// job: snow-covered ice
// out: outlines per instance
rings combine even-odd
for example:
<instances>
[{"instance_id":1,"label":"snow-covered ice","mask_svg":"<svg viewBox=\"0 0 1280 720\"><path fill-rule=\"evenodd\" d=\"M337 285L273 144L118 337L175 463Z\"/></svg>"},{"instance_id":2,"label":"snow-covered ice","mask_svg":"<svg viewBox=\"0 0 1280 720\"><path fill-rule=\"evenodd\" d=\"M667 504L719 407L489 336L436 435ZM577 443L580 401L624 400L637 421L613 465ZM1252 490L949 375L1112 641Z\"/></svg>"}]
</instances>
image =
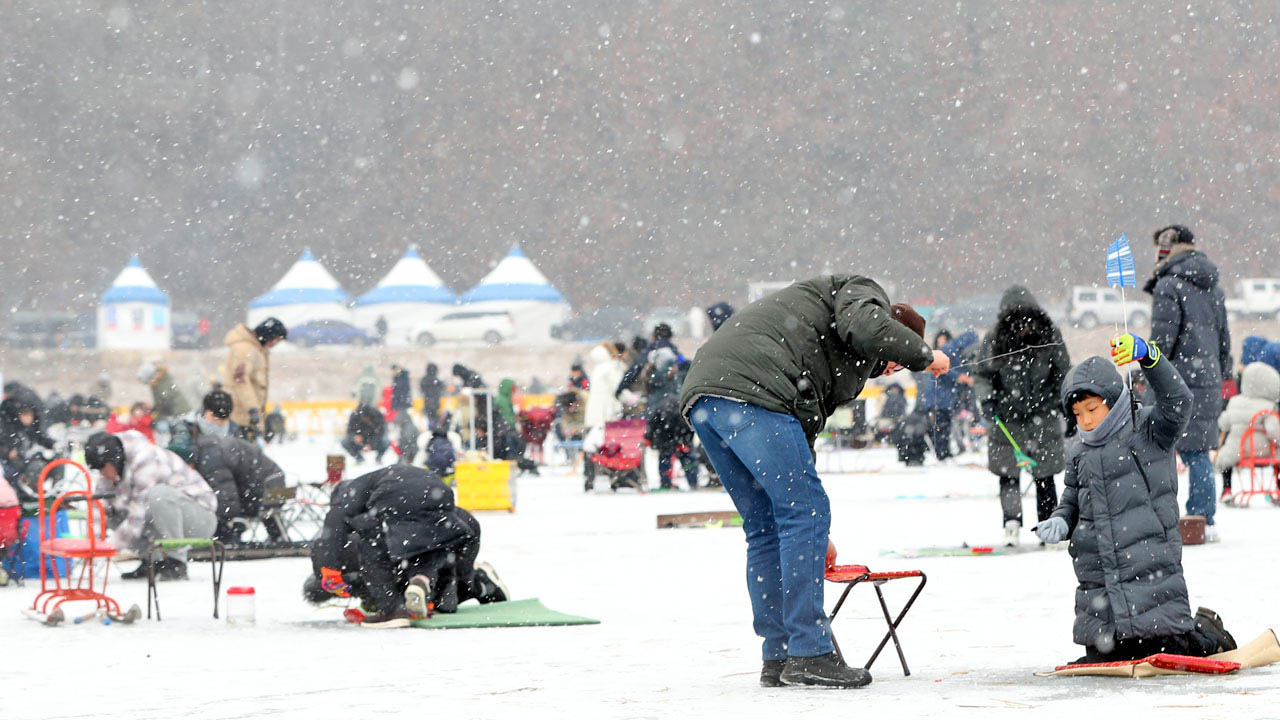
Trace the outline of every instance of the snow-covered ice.
<instances>
[{"instance_id":1,"label":"snow-covered ice","mask_svg":"<svg viewBox=\"0 0 1280 720\"><path fill-rule=\"evenodd\" d=\"M656 514L732 508L723 493L585 494L567 467L520 479L518 513L480 513L483 530L481 558L494 564L517 597L539 597L552 609L599 618L601 625L560 628L370 631L342 624L338 609L313 610L299 595L310 561L301 558L227 563L224 586L251 585L257 588L257 627L238 629L212 617L207 564L192 563L190 581L160 585L165 619L127 626L91 624L46 628L22 616L39 583L0 588L0 633L7 647L0 718L18 718L497 717L1003 717L1006 710L1032 710L1037 718L1128 714L1167 718L1276 717L1278 668L1264 668L1221 677L1178 677L1138 680L1102 678L1035 678L1032 673L1079 656L1070 638L1074 581L1067 552L1053 549L999 557L904 560L880 557L882 550L999 541L1002 526L995 478L984 470L958 465L902 469L887 450L846 452L824 477L833 504L833 537L843 562L862 562L876 569L921 568L929 574L929 585L899 631L914 675L904 678L890 646L875 663L873 685L861 691L759 688L759 643L752 633L743 577L744 545L739 529L657 530ZM1220 509L1221 544L1187 548L1184 558L1193 603L1216 609L1240 642L1252 639L1276 621L1277 580L1272 539L1280 510L1258 500L1252 509ZM885 629L871 590L859 588L833 627L850 661L862 663ZM323 449L300 445L270 451L296 476L323 467ZM145 605L145 583L112 580L111 591L123 605ZM902 602L908 588L890 583L884 589L894 607ZM828 586L828 607L837 600L837 588Z\"/></svg>"}]
</instances>

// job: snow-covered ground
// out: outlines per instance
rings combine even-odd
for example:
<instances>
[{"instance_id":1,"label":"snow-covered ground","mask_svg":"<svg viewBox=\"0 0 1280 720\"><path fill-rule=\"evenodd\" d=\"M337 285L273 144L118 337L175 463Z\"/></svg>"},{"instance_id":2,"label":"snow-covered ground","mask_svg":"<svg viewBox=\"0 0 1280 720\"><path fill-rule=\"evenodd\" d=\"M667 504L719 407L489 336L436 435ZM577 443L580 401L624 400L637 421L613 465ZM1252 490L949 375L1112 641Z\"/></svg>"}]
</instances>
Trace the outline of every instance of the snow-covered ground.
<instances>
[{"instance_id":1,"label":"snow-covered ground","mask_svg":"<svg viewBox=\"0 0 1280 720\"><path fill-rule=\"evenodd\" d=\"M566 467L520 480L518 513L483 513L482 559L493 563L517 597L539 597L552 609L599 618L601 625L558 628L372 631L342 624L338 609L313 610L299 596L310 562L304 558L228 563L223 584L257 587L257 627L237 628L212 618L207 564L192 564L192 580L160 586L165 619L126 626L91 623L47 628L22 616L39 583L0 588L0 636L4 649L0 718L111 718L620 717L993 717L1018 709L1038 717L1087 717L1088 713L1189 718L1280 717L1280 668L1264 668L1221 677L1179 677L1139 680L1033 677L1036 672L1079 656L1070 640L1073 578L1067 552L1053 549L998 557L905 560L880 557L883 550L999 541L1001 520L994 476L962 464L913 470L898 467L887 450L846 452L825 476L834 514L832 534L843 562L862 562L876 569L924 569L929 585L900 630L913 675L904 678L891 647L876 661L874 684L860 691L759 688L759 643L752 633L743 576L744 546L740 529L655 529L656 514L732 508L722 493L586 494ZM1274 552L1279 510L1259 500L1251 510L1220 509L1221 544L1187 548L1184 560L1193 602L1219 611L1239 641L1248 641L1279 620L1274 601L1280 594ZM859 588L833 628L850 660L862 663L885 629L873 592ZM272 451L293 475L319 475L324 448L295 446ZM145 604L145 583L112 580L111 591L122 605ZM890 583L884 590L895 607L904 600L907 588ZM835 603L838 588L828 586L828 605Z\"/></svg>"}]
</instances>

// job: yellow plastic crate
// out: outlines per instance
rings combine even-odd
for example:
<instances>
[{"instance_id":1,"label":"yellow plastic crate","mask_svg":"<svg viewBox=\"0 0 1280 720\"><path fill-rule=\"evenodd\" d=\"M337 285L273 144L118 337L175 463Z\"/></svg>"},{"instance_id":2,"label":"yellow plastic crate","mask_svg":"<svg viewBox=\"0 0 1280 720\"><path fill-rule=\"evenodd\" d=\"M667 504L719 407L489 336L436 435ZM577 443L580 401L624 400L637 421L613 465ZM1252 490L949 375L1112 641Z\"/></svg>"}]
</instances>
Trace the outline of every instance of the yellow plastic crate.
<instances>
[{"instance_id":1,"label":"yellow plastic crate","mask_svg":"<svg viewBox=\"0 0 1280 720\"><path fill-rule=\"evenodd\" d=\"M489 461L460 461L455 464L454 486L457 505L469 511L505 510L515 512L515 501L513 465L510 461Z\"/></svg>"}]
</instances>

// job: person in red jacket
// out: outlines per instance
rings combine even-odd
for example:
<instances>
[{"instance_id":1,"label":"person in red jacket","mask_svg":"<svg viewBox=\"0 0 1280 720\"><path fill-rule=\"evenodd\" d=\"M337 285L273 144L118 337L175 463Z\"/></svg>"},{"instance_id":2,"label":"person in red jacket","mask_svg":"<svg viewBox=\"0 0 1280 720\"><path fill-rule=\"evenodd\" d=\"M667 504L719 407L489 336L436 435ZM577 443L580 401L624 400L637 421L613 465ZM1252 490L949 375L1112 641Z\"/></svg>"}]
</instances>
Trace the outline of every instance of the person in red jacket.
<instances>
[{"instance_id":1,"label":"person in red jacket","mask_svg":"<svg viewBox=\"0 0 1280 720\"><path fill-rule=\"evenodd\" d=\"M131 430L136 430L145 436L150 442L155 443L154 420L150 406L145 402L139 401L132 406L127 416L112 415L107 421L106 432L116 434Z\"/></svg>"}]
</instances>

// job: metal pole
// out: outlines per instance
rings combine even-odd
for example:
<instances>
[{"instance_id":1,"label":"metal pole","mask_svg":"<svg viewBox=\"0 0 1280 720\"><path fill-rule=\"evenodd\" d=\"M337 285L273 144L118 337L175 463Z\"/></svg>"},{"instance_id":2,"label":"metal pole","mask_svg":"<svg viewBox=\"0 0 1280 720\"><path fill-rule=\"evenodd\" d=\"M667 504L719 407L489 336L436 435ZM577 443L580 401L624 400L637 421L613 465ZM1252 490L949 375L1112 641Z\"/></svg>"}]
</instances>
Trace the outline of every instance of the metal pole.
<instances>
[{"instance_id":1,"label":"metal pole","mask_svg":"<svg viewBox=\"0 0 1280 720\"><path fill-rule=\"evenodd\" d=\"M473 453L476 449L475 434L475 417L476 413L475 402L475 389L471 388L467 388L470 412L469 413L469 437L470 449Z\"/></svg>"},{"instance_id":2,"label":"metal pole","mask_svg":"<svg viewBox=\"0 0 1280 720\"><path fill-rule=\"evenodd\" d=\"M493 395L486 390L486 402L488 421L486 436L487 440L487 447L490 460L494 458L493 448L494 438L493 413Z\"/></svg>"}]
</instances>

